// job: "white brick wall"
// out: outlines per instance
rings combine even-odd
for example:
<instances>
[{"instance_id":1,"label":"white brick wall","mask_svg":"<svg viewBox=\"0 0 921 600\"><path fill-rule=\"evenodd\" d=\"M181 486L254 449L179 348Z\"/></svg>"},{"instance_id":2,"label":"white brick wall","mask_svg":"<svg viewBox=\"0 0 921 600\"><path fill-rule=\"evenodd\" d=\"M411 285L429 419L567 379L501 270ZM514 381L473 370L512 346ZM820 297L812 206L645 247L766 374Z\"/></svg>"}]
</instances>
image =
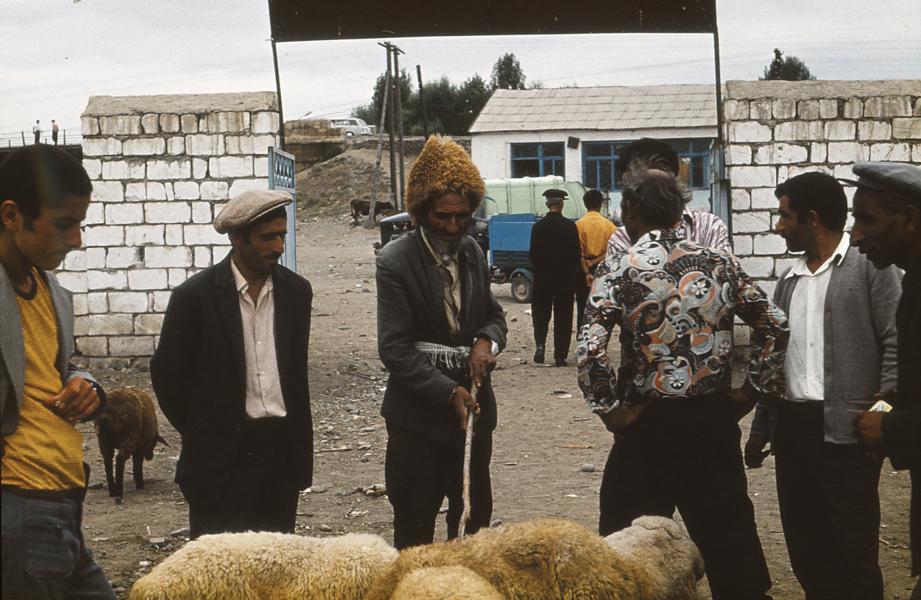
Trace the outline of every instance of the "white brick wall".
<instances>
[{"instance_id":1,"label":"white brick wall","mask_svg":"<svg viewBox=\"0 0 921 600\"><path fill-rule=\"evenodd\" d=\"M783 239L770 232L776 223L778 202L774 196L774 187L792 176L811 171L826 172L836 177L853 178L852 165L860 160L885 160L921 163L921 82L799 82L784 85L774 82L728 82L724 103L727 137L726 163L731 186L733 246L744 267L768 293L773 293L776 277L796 261L796 256L788 253ZM747 328L738 328L735 342L747 344ZM850 200L854 189L846 188ZM773 97L765 99L767 88Z\"/></svg>"},{"instance_id":2,"label":"white brick wall","mask_svg":"<svg viewBox=\"0 0 921 600\"><path fill-rule=\"evenodd\" d=\"M152 354L172 289L187 279L190 275L224 258L229 250L227 237L216 233L211 223L222 202L244 190L268 188L266 150L277 145L278 114L274 107L274 94L246 94L243 102L231 102L233 109L211 107L210 102L229 104L220 96L169 97L162 105L174 107L158 111L154 97L126 101L124 114L116 114L110 109L93 114L94 98L82 118L84 165L95 187L84 225L84 249L70 254L58 276L64 286L74 292L78 352L97 360L144 358ZM202 103L201 109L192 107L192 101Z\"/></svg>"}]
</instances>

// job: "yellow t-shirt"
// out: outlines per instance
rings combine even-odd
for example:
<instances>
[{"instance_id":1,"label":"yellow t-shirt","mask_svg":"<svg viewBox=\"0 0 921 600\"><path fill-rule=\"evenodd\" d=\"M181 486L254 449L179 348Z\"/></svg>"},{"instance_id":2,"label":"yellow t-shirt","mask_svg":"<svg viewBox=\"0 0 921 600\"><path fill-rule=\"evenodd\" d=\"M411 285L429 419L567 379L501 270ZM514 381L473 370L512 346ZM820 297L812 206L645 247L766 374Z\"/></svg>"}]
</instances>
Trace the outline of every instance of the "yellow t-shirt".
<instances>
[{"instance_id":1,"label":"yellow t-shirt","mask_svg":"<svg viewBox=\"0 0 921 600\"><path fill-rule=\"evenodd\" d=\"M597 258L605 255L609 238L616 231L616 225L596 211L589 211L576 222L579 235L580 245L583 258Z\"/></svg>"},{"instance_id":2,"label":"yellow t-shirt","mask_svg":"<svg viewBox=\"0 0 921 600\"><path fill-rule=\"evenodd\" d=\"M65 491L84 487L82 436L73 424L54 413L50 407L50 400L62 389L62 377L56 366L56 359L59 349L56 316L49 289L37 270L32 271L37 283L35 297L25 298L17 294L25 353L24 391L18 426L12 434L3 438L3 456L0 465L0 482L23 489L50 491Z\"/></svg>"}]
</instances>

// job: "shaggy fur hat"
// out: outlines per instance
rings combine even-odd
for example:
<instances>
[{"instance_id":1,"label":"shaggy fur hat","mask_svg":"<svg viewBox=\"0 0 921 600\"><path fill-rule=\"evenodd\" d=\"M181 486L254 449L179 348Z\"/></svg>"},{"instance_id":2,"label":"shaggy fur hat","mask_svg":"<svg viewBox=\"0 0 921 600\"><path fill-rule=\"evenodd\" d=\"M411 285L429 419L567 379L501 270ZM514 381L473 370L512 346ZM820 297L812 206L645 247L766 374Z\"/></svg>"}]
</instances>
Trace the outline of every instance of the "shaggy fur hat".
<instances>
[{"instance_id":1,"label":"shaggy fur hat","mask_svg":"<svg viewBox=\"0 0 921 600\"><path fill-rule=\"evenodd\" d=\"M478 170L465 150L449 137L434 135L428 139L410 171L405 191L405 208L417 223L423 220L432 202L447 193L455 192L470 200L470 211L477 210L485 194L485 184Z\"/></svg>"}]
</instances>

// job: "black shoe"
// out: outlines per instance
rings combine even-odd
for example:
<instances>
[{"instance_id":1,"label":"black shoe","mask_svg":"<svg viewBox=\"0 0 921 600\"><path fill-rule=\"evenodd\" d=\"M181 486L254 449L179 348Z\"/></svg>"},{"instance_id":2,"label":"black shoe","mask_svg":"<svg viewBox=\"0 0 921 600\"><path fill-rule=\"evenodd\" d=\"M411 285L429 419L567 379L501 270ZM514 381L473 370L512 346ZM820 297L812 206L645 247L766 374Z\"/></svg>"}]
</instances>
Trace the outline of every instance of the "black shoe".
<instances>
[{"instance_id":1,"label":"black shoe","mask_svg":"<svg viewBox=\"0 0 921 600\"><path fill-rule=\"evenodd\" d=\"M538 364L542 364L545 359L545 350L543 345L538 345L535 353L533 359L534 363Z\"/></svg>"},{"instance_id":2,"label":"black shoe","mask_svg":"<svg viewBox=\"0 0 921 600\"><path fill-rule=\"evenodd\" d=\"M555 366L558 367L563 367L568 366L568 364L565 358L556 358L555 361Z\"/></svg>"}]
</instances>

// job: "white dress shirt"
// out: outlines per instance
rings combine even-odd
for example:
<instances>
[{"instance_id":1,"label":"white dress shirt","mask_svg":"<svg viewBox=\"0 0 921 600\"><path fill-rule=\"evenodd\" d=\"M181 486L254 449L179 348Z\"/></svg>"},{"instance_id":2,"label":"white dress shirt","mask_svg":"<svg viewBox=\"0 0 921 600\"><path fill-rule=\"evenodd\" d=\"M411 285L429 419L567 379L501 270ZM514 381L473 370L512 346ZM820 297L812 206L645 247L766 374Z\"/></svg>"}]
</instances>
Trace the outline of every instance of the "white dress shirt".
<instances>
[{"instance_id":1,"label":"white dress shirt","mask_svg":"<svg viewBox=\"0 0 921 600\"><path fill-rule=\"evenodd\" d=\"M242 320L245 362L246 366L246 392L245 407L247 416L253 419L268 417L284 417L286 413L277 362L274 329L274 313L273 282L271 276L267 278L254 304L248 292L249 284L231 259L231 266L237 289Z\"/></svg>"},{"instance_id":2,"label":"white dress shirt","mask_svg":"<svg viewBox=\"0 0 921 600\"><path fill-rule=\"evenodd\" d=\"M845 258L849 245L849 236L843 234L841 240L831 256L814 272L809 271L806 255L802 256L788 272L786 278L799 277L791 297L788 318L790 329L790 337L785 360L785 370L788 400L798 401L815 400L824 400L825 392L824 369L824 326L826 295L833 267Z\"/></svg>"}]
</instances>

